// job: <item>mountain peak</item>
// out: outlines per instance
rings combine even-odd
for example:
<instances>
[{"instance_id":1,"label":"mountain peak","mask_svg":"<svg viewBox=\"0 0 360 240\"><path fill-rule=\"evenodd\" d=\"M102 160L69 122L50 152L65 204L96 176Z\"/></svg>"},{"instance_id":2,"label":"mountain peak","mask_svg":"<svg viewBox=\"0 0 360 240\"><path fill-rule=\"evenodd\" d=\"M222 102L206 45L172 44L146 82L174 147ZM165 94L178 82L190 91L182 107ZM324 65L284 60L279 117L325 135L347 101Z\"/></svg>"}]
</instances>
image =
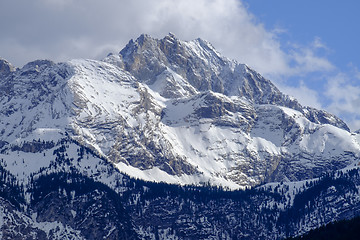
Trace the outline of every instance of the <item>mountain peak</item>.
<instances>
[{"instance_id":1,"label":"mountain peak","mask_svg":"<svg viewBox=\"0 0 360 240\"><path fill-rule=\"evenodd\" d=\"M151 86L156 86L156 90L161 85L160 95L167 98L177 98L180 96L189 96L198 91L205 91L209 90L231 96L241 96L257 104L275 104L294 109L308 115L310 120L316 123L328 123L342 128L348 130L346 124L338 118L332 115L327 113L329 117L323 118L315 117L320 114L324 115L323 113L314 109L306 110L299 104L297 100L281 93L273 83L245 65L224 57L207 41L200 38L190 41L183 41L177 38L172 32L161 39L156 39L144 33L135 40L131 40L120 52L118 56L113 56L103 60L114 64L124 69L134 75L138 80ZM177 89L181 89L182 93L180 95Z\"/></svg>"},{"instance_id":2,"label":"mountain peak","mask_svg":"<svg viewBox=\"0 0 360 240\"><path fill-rule=\"evenodd\" d=\"M117 66L122 66L140 81L152 85L157 81L159 76L163 76L165 71L170 70L194 88L199 91L209 90L227 95L244 95L252 101L263 103L271 103L275 99L280 100L283 98L280 92L270 81L266 80L258 74L247 67L247 66L228 59L224 57L207 41L200 38L190 41L183 41L176 38L174 34L170 33L162 39L155 39L144 33L134 41L132 39L120 53L116 61L114 56L104 60L108 62L118 62ZM266 99L265 95L268 96L278 95L278 97L272 97L272 100ZM250 84L246 75L254 78ZM267 89L258 89L265 87ZM171 81L166 81L170 84Z\"/></svg>"},{"instance_id":3,"label":"mountain peak","mask_svg":"<svg viewBox=\"0 0 360 240\"><path fill-rule=\"evenodd\" d=\"M169 31L168 35L167 35L163 38L177 39L176 35L174 33L170 32Z\"/></svg>"},{"instance_id":4,"label":"mountain peak","mask_svg":"<svg viewBox=\"0 0 360 240\"><path fill-rule=\"evenodd\" d=\"M27 69L34 68L39 70L39 68L43 68L50 67L55 65L55 62L51 61L52 60L42 59L38 59L40 60L35 60L28 63L22 68L23 70Z\"/></svg>"},{"instance_id":5,"label":"mountain peak","mask_svg":"<svg viewBox=\"0 0 360 240\"><path fill-rule=\"evenodd\" d=\"M338 169L353 161L360 148L353 141L343 122L334 116L322 111L303 107L295 100L281 93L271 81L244 65L223 57L205 40L182 41L171 35L158 40L144 33L135 40L131 40L119 54L108 55L103 61L87 60L74 60L64 64L57 64L47 60L39 60L29 63L0 83L0 90L4 93L0 98L2 118L0 122L1 142L12 142L37 135L45 131L65 132L98 152L129 174L140 171L147 180L154 180L186 183L208 181L234 187L254 185L264 182L288 179L295 180L316 176L327 169ZM333 144L339 142L346 142L338 152ZM343 152L352 152L352 156L343 157ZM318 146L314 142L324 143ZM309 156L313 161L308 163Z\"/></svg>"},{"instance_id":6,"label":"mountain peak","mask_svg":"<svg viewBox=\"0 0 360 240\"><path fill-rule=\"evenodd\" d=\"M0 216L7 216L0 223L0 234L12 239L23 238L61 239L65 236L75 239L92 238L128 239L156 237L160 239L186 238L191 239L237 238L254 239L277 239L300 233L323 222L350 216L360 208L359 179L360 135L348 131L340 119L324 111L303 107L294 99L283 94L268 80L252 69L222 56L205 40L182 41L170 34L159 40L145 34L132 41L118 54L110 54L102 61L78 59L58 64L48 60L36 60L15 71L11 64L0 59L0 191L5 194L0 194ZM183 185L216 185L234 189L259 186L253 190L230 193L217 188L168 186L131 179L127 175L145 180Z\"/></svg>"},{"instance_id":7,"label":"mountain peak","mask_svg":"<svg viewBox=\"0 0 360 240\"><path fill-rule=\"evenodd\" d=\"M14 72L16 69L11 63L6 60L2 58L0 58L0 76L5 76L12 72Z\"/></svg>"},{"instance_id":8,"label":"mountain peak","mask_svg":"<svg viewBox=\"0 0 360 240\"><path fill-rule=\"evenodd\" d=\"M142 34L134 41L137 43L141 45L143 45L146 41L150 40L154 40L153 39L150 35L146 34Z\"/></svg>"}]
</instances>

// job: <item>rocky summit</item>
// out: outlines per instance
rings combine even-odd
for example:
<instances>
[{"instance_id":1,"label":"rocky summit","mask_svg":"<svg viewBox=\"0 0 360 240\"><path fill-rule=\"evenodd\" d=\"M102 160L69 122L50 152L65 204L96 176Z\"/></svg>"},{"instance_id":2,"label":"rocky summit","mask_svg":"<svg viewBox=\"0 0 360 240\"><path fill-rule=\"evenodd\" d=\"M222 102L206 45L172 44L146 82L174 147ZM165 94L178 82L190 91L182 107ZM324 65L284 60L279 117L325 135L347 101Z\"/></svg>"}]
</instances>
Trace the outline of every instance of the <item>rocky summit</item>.
<instances>
[{"instance_id":1,"label":"rocky summit","mask_svg":"<svg viewBox=\"0 0 360 240\"><path fill-rule=\"evenodd\" d=\"M147 180L184 184L205 184L226 186L233 189L277 181L295 181L318 177L323 173L343 168L357 160L360 148L356 135L350 133L346 124L335 116L324 111L302 106L293 98L282 93L268 80L247 66L221 56L210 43L200 39L186 42L176 38L172 33L160 40L144 35L135 40L131 40L119 54L111 54L101 61L89 60L74 60L58 64L45 60L34 61L15 71L5 60L1 66L3 76L0 83L1 94L0 101L2 105L0 127L2 143L20 143L33 139L58 140L67 134L115 164L121 172Z\"/></svg>"},{"instance_id":2,"label":"rocky summit","mask_svg":"<svg viewBox=\"0 0 360 240\"><path fill-rule=\"evenodd\" d=\"M7 60L0 59L0 160L2 188L0 192L1 207L0 212L1 236L5 238L60 239L70 235L75 239L240 239L274 239L303 233L333 220L354 217L360 212L349 210L349 205L358 210L360 200L357 194L359 187L360 133L351 131L342 120L328 112L301 105L297 100L280 92L274 84L246 65L224 57L206 40L181 41L171 33L160 40L144 34L130 42L118 53L111 53L102 60L72 60L59 64L48 60L36 60L20 68L13 67ZM316 208L308 204L315 201L322 203ZM331 208L332 213L319 213Z\"/></svg>"}]
</instances>

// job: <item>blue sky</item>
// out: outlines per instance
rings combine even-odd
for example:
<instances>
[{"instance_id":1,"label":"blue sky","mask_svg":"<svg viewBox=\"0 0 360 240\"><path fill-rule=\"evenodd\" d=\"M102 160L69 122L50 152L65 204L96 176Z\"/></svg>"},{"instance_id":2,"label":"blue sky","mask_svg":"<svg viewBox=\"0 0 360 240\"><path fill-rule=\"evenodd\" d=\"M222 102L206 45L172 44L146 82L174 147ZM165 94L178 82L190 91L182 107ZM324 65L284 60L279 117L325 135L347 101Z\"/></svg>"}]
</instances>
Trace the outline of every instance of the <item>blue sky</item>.
<instances>
[{"instance_id":1,"label":"blue sky","mask_svg":"<svg viewBox=\"0 0 360 240\"><path fill-rule=\"evenodd\" d=\"M294 0L290 1L284 0L274 0L270 1L258 0L243 0L244 3L250 12L256 16L257 21L261 22L270 31L276 29L284 32L277 34L284 50L289 44L309 45L316 39L322 43L323 47L319 53L325 55L327 59L337 67L346 70L352 70L352 67L359 66L360 62L357 49L360 41L360 32L356 29L357 25L360 21L360 1L353 0L339 1L330 0L304 1Z\"/></svg>"},{"instance_id":2,"label":"blue sky","mask_svg":"<svg viewBox=\"0 0 360 240\"><path fill-rule=\"evenodd\" d=\"M213 0L87 0L15 0L13 1L0 1L0 27L2 31L0 37L0 57L4 58L19 67L30 61L37 59L50 59L56 61L65 61L75 58L90 58L101 59L110 52L117 52L123 48L129 40L145 33L161 39L171 31L182 40L190 40L200 37L209 41L225 56L247 64L272 81L284 92L297 98L302 104L327 110L343 118L350 126L352 130L360 129L360 61L358 56L360 35L356 25L360 22L360 1L350 0L341 1L327 0Z\"/></svg>"},{"instance_id":3,"label":"blue sky","mask_svg":"<svg viewBox=\"0 0 360 240\"><path fill-rule=\"evenodd\" d=\"M277 32L276 36L284 51L291 51L294 45L300 48L304 48L314 45L313 50L317 56L327 60L334 67L329 69L324 69L305 74L299 74L291 76L286 76L281 79L277 79L280 86L284 85L284 91L289 91L298 97L302 101L310 105L326 109L340 116L346 120L353 130L360 128L359 122L360 118L360 77L359 70L360 64L359 51L360 33L357 29L357 24L360 23L360 15L358 12L360 8L360 1L353 0L341 1L328 0L306 1L292 0L294 1L278 0L269 1L259 0L244 0L244 5L267 30ZM312 89L315 99L310 98L310 103L306 99L306 93L303 100L301 91L298 90L303 87L304 91Z\"/></svg>"},{"instance_id":4,"label":"blue sky","mask_svg":"<svg viewBox=\"0 0 360 240\"><path fill-rule=\"evenodd\" d=\"M333 63L342 68L345 68L349 62L359 63L359 58L354 50L360 41L360 35L356 28L357 23L359 23L360 17L359 11L360 7L360 2L355 0L336 1L332 0L303 1L295 0L290 1L284 0L274 0L270 1L258 0L243 0L250 12L254 14L258 20L264 24L266 28L270 30L276 28L285 29L284 33L280 35L280 39L285 48L287 41L305 44L309 44L315 37L319 37L329 50L329 58Z\"/></svg>"}]
</instances>

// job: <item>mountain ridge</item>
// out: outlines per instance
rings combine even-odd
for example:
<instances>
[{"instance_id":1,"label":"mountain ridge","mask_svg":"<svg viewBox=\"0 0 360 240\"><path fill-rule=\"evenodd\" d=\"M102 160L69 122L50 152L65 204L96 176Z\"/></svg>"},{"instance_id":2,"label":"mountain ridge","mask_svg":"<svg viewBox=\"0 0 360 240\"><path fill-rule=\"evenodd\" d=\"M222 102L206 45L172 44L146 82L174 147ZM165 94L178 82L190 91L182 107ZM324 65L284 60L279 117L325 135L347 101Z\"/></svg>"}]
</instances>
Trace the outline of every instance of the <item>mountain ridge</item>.
<instances>
[{"instance_id":1,"label":"mountain ridge","mask_svg":"<svg viewBox=\"0 0 360 240\"><path fill-rule=\"evenodd\" d=\"M302 106L294 99L282 93L269 81L245 65L221 56L208 42L200 39L184 42L170 34L159 40L143 34L137 40L131 40L119 54L110 54L103 61L89 60L73 60L59 64L46 60L39 60L28 63L23 68L8 72L0 88L5 93L0 99L4 107L0 112L6 117L2 122L2 143L40 138L60 138L68 133L78 141L95 150L110 161L118 165L119 169L133 176L140 174L144 179L184 184L208 182L233 188L252 186L271 181L292 181L321 176L323 172L340 169L357 160L360 148L355 134L350 132L345 123L335 116L324 111ZM322 142L322 147L314 148L310 142ZM339 151L336 141L344 142Z\"/></svg>"},{"instance_id":2,"label":"mountain ridge","mask_svg":"<svg viewBox=\"0 0 360 240\"><path fill-rule=\"evenodd\" d=\"M135 40L130 40L128 44L119 53L119 55L111 54L103 60L120 66L131 73L143 82L150 81L148 85L152 85L155 77L165 70L165 65L170 65L177 74L188 80L192 86L199 90L211 90L215 92L223 93L228 96L236 95L243 96L257 104L275 104L295 109L302 112L312 121L316 123L329 123L350 131L347 125L338 118L322 110L319 118L318 115L318 110L310 107L303 107L293 98L281 93L272 83L250 68L245 64L241 64L220 55L209 42L199 38L192 41L182 41L176 38L174 34L170 33L161 40L155 39L148 35L144 34ZM178 66L185 63L180 61L186 61L186 65L196 65L186 72ZM194 69L211 69L208 72L191 74ZM227 83L223 78L222 74L232 74ZM200 75L201 80L197 79L192 81L193 75ZM159 62L153 61L149 63L146 59L159 59ZM243 82L243 86L232 86L238 82ZM142 51L143 46L150 49ZM327 119L326 115L336 119ZM226 67L226 70L221 70L221 67ZM241 79L242 75L248 75ZM265 92L270 96L264 95Z\"/></svg>"},{"instance_id":3,"label":"mountain ridge","mask_svg":"<svg viewBox=\"0 0 360 240\"><path fill-rule=\"evenodd\" d=\"M326 111L301 106L296 100L280 92L275 85L247 66L223 57L206 41L200 39L184 42L170 34L162 39L155 39L146 34L132 41L118 54L110 54L102 60L77 59L58 64L48 60L36 60L17 69L5 60L0 60L0 193L0 238L19 239L62 239L68 237L74 239L117 238L130 239L278 239L300 235L332 221L351 218L360 215L360 174L359 170L360 148L360 133L350 131L343 121Z\"/></svg>"},{"instance_id":4,"label":"mountain ridge","mask_svg":"<svg viewBox=\"0 0 360 240\"><path fill-rule=\"evenodd\" d=\"M184 186L172 184L148 182L131 178L119 172L115 166L69 137L65 138L43 150L41 142L34 141L39 147L28 153L27 148L5 149L1 154L0 169L0 211L4 217L0 223L0 236L12 238L62 239L66 236L75 239L86 239L101 238L118 239L120 235L124 239L234 239L238 238L251 239L281 239L302 234L335 220L348 219L360 215L360 201L359 194L360 178L359 166L354 166L312 180L296 182L270 183L252 189L229 191L217 187L188 185ZM41 162L44 166L33 170L34 161ZM30 176L26 181L20 179L23 171ZM90 235L88 228L93 229Z\"/></svg>"}]
</instances>

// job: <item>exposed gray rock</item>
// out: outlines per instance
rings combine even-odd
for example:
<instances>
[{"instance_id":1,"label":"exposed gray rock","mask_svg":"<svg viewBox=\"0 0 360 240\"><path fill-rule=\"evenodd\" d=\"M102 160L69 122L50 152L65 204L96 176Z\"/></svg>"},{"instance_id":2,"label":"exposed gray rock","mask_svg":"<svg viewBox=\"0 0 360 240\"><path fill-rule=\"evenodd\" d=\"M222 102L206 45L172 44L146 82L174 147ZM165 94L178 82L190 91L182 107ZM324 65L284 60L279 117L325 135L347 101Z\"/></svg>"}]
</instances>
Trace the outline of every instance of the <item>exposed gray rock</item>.
<instances>
[{"instance_id":1,"label":"exposed gray rock","mask_svg":"<svg viewBox=\"0 0 360 240\"><path fill-rule=\"evenodd\" d=\"M131 40L119 54L110 54L103 61L87 60L73 60L66 63L55 63L48 60L38 60L30 63L3 78L0 84L0 134L1 146L16 144L16 151L36 152L41 150L29 143L34 139L57 140L67 134L136 178L139 172L143 179L185 184L209 182L214 185L223 185L235 188L253 186L266 182L277 181L304 180L310 177L319 177L322 173L342 168L358 161L360 154L359 142L355 134L351 134L345 123L335 116L324 111L301 106L296 100L283 94L268 80L247 66L228 59L220 55L211 44L203 40L183 41L170 34L162 39L155 39L147 35L141 35L136 41Z\"/></svg>"},{"instance_id":2,"label":"exposed gray rock","mask_svg":"<svg viewBox=\"0 0 360 240\"><path fill-rule=\"evenodd\" d=\"M1 80L1 79L6 77L11 73L17 70L16 69L11 63L10 64L7 60L0 58L0 59L0 82Z\"/></svg>"}]
</instances>

